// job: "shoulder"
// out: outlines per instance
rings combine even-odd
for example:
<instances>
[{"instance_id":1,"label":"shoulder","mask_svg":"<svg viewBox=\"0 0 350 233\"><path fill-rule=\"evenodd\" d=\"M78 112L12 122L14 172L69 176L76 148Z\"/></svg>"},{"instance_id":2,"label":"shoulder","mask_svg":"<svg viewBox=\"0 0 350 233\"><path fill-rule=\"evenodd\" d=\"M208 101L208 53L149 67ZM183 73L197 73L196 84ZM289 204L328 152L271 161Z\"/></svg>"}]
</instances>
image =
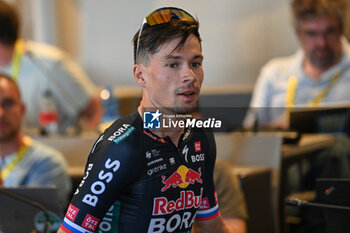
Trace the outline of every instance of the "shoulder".
<instances>
[{"instance_id":1,"label":"shoulder","mask_svg":"<svg viewBox=\"0 0 350 233\"><path fill-rule=\"evenodd\" d=\"M195 131L195 135L196 133L197 137L201 137L205 139L203 140L206 140L210 148L211 149L215 148L216 145L215 140L214 134L212 130L213 129L207 128L206 129L200 128L196 128Z\"/></svg>"},{"instance_id":2,"label":"shoulder","mask_svg":"<svg viewBox=\"0 0 350 233\"><path fill-rule=\"evenodd\" d=\"M95 174L90 177L98 176L101 169L109 169L114 166L116 170L118 170L119 177L123 177L123 182L138 177L143 170L142 169L144 165L145 158L144 153L142 153L143 148L141 143L143 143L142 139L140 121L136 115L132 114L116 121L100 135L94 144L89 155L87 163L88 170L91 170L90 173ZM114 182L119 182L118 179L114 179Z\"/></svg>"},{"instance_id":3,"label":"shoulder","mask_svg":"<svg viewBox=\"0 0 350 233\"><path fill-rule=\"evenodd\" d=\"M142 126L140 118L137 112L134 113L129 115L125 117L119 119L114 122L110 127L105 130L103 134L104 136L104 140L106 140L115 144L126 143L126 142L131 143L138 137L140 136L140 134Z\"/></svg>"},{"instance_id":4,"label":"shoulder","mask_svg":"<svg viewBox=\"0 0 350 233\"><path fill-rule=\"evenodd\" d=\"M205 138L212 140L210 139L214 139L214 137L213 130L210 128L196 128L196 129L199 134L203 134Z\"/></svg>"},{"instance_id":5,"label":"shoulder","mask_svg":"<svg viewBox=\"0 0 350 233\"><path fill-rule=\"evenodd\" d=\"M58 61L63 59L68 55L60 49L54 46L38 42L30 41L26 41L26 49L28 53L29 51L29 55L33 55L37 57L38 58L50 60L54 61Z\"/></svg>"},{"instance_id":6,"label":"shoulder","mask_svg":"<svg viewBox=\"0 0 350 233\"><path fill-rule=\"evenodd\" d=\"M303 54L301 50L298 50L296 53L290 56L274 58L270 60L262 67L261 71L261 75L265 78L271 79L273 80L274 78L283 76L288 77L293 73L295 73L299 67L302 61Z\"/></svg>"},{"instance_id":7,"label":"shoulder","mask_svg":"<svg viewBox=\"0 0 350 233\"><path fill-rule=\"evenodd\" d=\"M40 164L38 163L40 163L48 165L50 164L53 166L62 166L66 167L66 163L62 153L55 149L47 145L35 140L34 139L28 149L28 153L27 154L29 159L34 163Z\"/></svg>"},{"instance_id":8,"label":"shoulder","mask_svg":"<svg viewBox=\"0 0 350 233\"><path fill-rule=\"evenodd\" d=\"M344 35L341 39L341 41L343 48L344 54L348 56L349 58L350 54L350 44L346 37Z\"/></svg>"},{"instance_id":9,"label":"shoulder","mask_svg":"<svg viewBox=\"0 0 350 233\"><path fill-rule=\"evenodd\" d=\"M105 130L97 140L94 145L90 153L90 157L99 157L108 154L118 155L123 154L124 159L129 155L135 155L139 153L134 153L141 149L142 147L136 145L142 141L140 139L142 130L142 124L139 116L137 114L139 113L133 113L128 116L121 118L117 120L109 127Z\"/></svg>"}]
</instances>

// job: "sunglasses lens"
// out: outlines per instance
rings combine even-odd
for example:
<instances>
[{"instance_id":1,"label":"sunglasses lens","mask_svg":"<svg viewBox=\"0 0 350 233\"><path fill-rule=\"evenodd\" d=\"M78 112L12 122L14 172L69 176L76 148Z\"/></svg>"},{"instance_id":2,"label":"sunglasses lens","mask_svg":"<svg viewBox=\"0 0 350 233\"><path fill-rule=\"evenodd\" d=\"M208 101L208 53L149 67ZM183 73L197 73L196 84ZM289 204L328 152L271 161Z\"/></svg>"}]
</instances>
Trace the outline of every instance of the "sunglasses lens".
<instances>
[{"instance_id":1,"label":"sunglasses lens","mask_svg":"<svg viewBox=\"0 0 350 233\"><path fill-rule=\"evenodd\" d=\"M190 14L181 9L175 8L162 8L153 12L148 16L147 17L147 23L151 26L157 25L158 24L167 23L172 19L177 19L183 21L190 21L194 22L195 20Z\"/></svg>"},{"instance_id":2,"label":"sunglasses lens","mask_svg":"<svg viewBox=\"0 0 350 233\"><path fill-rule=\"evenodd\" d=\"M171 8L161 8L156 10L146 17L143 21L138 35L136 47L136 53L135 51L136 56L138 55L140 40L144 26L146 23L151 26L170 22L170 20L174 19L182 21L196 22L196 21L190 14L183 10L178 8L173 8L169 7Z\"/></svg>"}]
</instances>

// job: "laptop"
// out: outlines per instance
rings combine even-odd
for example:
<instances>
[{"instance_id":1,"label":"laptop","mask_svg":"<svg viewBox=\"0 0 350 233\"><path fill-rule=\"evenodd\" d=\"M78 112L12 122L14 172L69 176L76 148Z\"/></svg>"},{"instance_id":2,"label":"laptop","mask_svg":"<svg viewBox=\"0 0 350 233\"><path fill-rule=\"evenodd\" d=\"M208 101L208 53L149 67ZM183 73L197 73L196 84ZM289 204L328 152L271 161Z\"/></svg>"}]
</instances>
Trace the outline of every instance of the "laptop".
<instances>
[{"instance_id":1,"label":"laptop","mask_svg":"<svg viewBox=\"0 0 350 233\"><path fill-rule=\"evenodd\" d=\"M334 106L336 107L304 108L295 108L290 110L290 128L300 133L344 133L350 135L350 106Z\"/></svg>"},{"instance_id":2,"label":"laptop","mask_svg":"<svg viewBox=\"0 0 350 233\"><path fill-rule=\"evenodd\" d=\"M316 182L316 186L317 200L318 203L330 204L340 206L344 206L350 208L350 179L323 178L319 178ZM338 233L350 233L350 210L337 209L324 207L322 208L327 228L327 232Z\"/></svg>"},{"instance_id":3,"label":"laptop","mask_svg":"<svg viewBox=\"0 0 350 233\"><path fill-rule=\"evenodd\" d=\"M41 210L12 196L13 194L40 203L48 212L51 225L50 228L52 232L56 232L61 224L63 217L63 213L60 206L55 187L49 186L41 186L39 187L34 187L0 188L0 233L30 233L36 230L41 232L44 230L45 222L45 215ZM5 195L4 192L12 194L11 196Z\"/></svg>"}]
</instances>

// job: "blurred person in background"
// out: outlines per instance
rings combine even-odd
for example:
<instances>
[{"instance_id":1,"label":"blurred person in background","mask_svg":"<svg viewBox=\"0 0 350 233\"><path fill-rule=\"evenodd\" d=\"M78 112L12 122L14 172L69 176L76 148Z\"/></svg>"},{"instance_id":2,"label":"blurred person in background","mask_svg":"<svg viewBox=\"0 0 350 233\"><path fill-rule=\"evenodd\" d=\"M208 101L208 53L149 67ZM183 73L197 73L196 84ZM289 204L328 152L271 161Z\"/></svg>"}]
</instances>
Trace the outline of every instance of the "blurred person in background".
<instances>
[{"instance_id":1,"label":"blurred person in background","mask_svg":"<svg viewBox=\"0 0 350 233\"><path fill-rule=\"evenodd\" d=\"M287 57L275 58L271 60L262 68L254 89L250 107L252 111L248 115L245 122L245 127L252 127L256 116L259 124L273 128L280 128L285 129L289 128L289 121L286 109L296 106L305 106L316 107L325 104L330 105L344 102L349 104L350 98L350 51L349 43L343 35L344 27L344 18L345 0L293 0L291 5L294 23L294 29L300 44L300 49L294 54Z\"/></svg>"},{"instance_id":2,"label":"blurred person in background","mask_svg":"<svg viewBox=\"0 0 350 233\"><path fill-rule=\"evenodd\" d=\"M54 185L57 189L58 198L61 204L64 209L71 190L71 182L67 172L67 166L61 153L26 136L22 133L21 126L22 121L25 111L25 106L21 100L20 90L15 82L10 78L4 75L0 75L0 184L5 187L28 186Z\"/></svg>"},{"instance_id":3,"label":"blurred person in background","mask_svg":"<svg viewBox=\"0 0 350 233\"><path fill-rule=\"evenodd\" d=\"M250 109L244 123L246 128L250 128L256 125L280 129L289 129L290 125L289 118L289 109L296 107L303 107L312 108L325 106L350 105L350 47L348 41L343 35L346 4L345 0L292 0L291 5L294 29L301 48L293 55L286 57L275 58L271 60L262 68L254 89ZM297 166L291 166L289 170L289 188L291 192L300 190L302 188L308 190L315 190L316 179L320 177L337 178L350 178L350 141L347 135L340 133L334 133L335 142L331 148L322 151L307 163L303 161L301 173ZM322 232L325 228L322 221L318 219L320 211L309 215L309 222L302 223L305 232ZM298 175L304 177L299 180Z\"/></svg>"},{"instance_id":4,"label":"blurred person in background","mask_svg":"<svg viewBox=\"0 0 350 233\"><path fill-rule=\"evenodd\" d=\"M263 68L255 86L251 103L251 109L245 120L246 127L251 127L256 116L258 123L272 128L289 129L288 109L297 106L318 107L324 104L328 106L340 104L350 104L350 45L342 34L344 27L344 16L345 2L341 0L293 0L291 5L293 14L295 31L301 47L294 55L288 57L271 59ZM317 170L308 180L306 187L314 188L315 177L350 177L349 161L350 151L350 140L346 135L339 133L335 135L336 141L330 150L324 151L312 165Z\"/></svg>"},{"instance_id":5,"label":"blurred person in background","mask_svg":"<svg viewBox=\"0 0 350 233\"><path fill-rule=\"evenodd\" d=\"M39 127L39 120L40 104L45 93L50 93L58 113L58 123L59 131L63 132L69 127L75 127L80 123L88 129L95 129L100 122L102 114L102 106L96 88L76 62L65 53L59 49L55 47L31 41L26 41L19 38L20 20L14 8L3 1L0 0L0 72L12 77L18 84L27 110L24 120L24 127Z\"/></svg>"}]
</instances>

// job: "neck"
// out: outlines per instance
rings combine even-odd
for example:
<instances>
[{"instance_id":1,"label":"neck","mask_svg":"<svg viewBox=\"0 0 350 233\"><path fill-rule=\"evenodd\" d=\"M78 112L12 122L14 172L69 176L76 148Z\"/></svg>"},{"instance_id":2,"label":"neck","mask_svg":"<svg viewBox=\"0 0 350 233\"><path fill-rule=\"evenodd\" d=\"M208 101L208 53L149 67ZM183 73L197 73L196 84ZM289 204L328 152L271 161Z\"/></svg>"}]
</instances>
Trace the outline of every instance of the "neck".
<instances>
[{"instance_id":1,"label":"neck","mask_svg":"<svg viewBox=\"0 0 350 233\"><path fill-rule=\"evenodd\" d=\"M171 139L175 146L177 147L181 136L183 132L183 128L177 127L172 127L169 129L163 129L165 128L157 129L150 129L152 133L153 133L162 138L166 137L167 136ZM140 115L142 119L143 116L143 111L144 107L142 101L140 105L138 108L138 112ZM171 119L175 121L181 119L177 118L174 116L175 117ZM165 114L172 115L176 115L176 113L167 113ZM164 114L164 112L161 113Z\"/></svg>"},{"instance_id":2,"label":"neck","mask_svg":"<svg viewBox=\"0 0 350 233\"><path fill-rule=\"evenodd\" d=\"M18 151L20 147L24 145L23 135L20 133L12 140L4 142L0 142L0 156L4 158L5 156L9 155Z\"/></svg>"},{"instance_id":3,"label":"neck","mask_svg":"<svg viewBox=\"0 0 350 233\"><path fill-rule=\"evenodd\" d=\"M325 72L333 66L339 63L340 61L340 56L337 56L333 63L325 67L319 67L313 64L308 58L304 58L303 65L304 72L310 77L315 80L319 80L319 79L324 72Z\"/></svg>"},{"instance_id":4,"label":"neck","mask_svg":"<svg viewBox=\"0 0 350 233\"><path fill-rule=\"evenodd\" d=\"M0 66L4 67L5 66L9 64L12 60L12 59L14 52L15 45L14 44L12 45L4 44L0 42Z\"/></svg>"},{"instance_id":5,"label":"neck","mask_svg":"<svg viewBox=\"0 0 350 233\"><path fill-rule=\"evenodd\" d=\"M322 74L322 73L326 71L329 67L325 68L321 68L317 67L311 63L309 59L305 59L304 62L303 66L304 68L304 72L310 77L315 80L318 80Z\"/></svg>"}]
</instances>

